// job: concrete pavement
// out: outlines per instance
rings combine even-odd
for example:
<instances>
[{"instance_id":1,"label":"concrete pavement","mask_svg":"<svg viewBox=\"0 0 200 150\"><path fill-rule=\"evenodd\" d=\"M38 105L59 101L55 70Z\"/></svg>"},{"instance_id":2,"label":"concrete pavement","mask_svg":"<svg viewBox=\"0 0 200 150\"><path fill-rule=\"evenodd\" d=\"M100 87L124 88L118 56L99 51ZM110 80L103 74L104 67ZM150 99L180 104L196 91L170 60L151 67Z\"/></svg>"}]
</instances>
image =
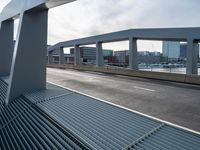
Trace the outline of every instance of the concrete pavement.
<instances>
[{"instance_id":1,"label":"concrete pavement","mask_svg":"<svg viewBox=\"0 0 200 150\"><path fill-rule=\"evenodd\" d=\"M67 70L47 68L47 80L54 83L88 94L95 97L106 100L113 103L118 104L131 109L171 122L200 132L200 86L196 85L192 85L173 82L156 80L147 79L132 77L128 77L124 76L90 72L82 72L74 70Z\"/></svg>"}]
</instances>

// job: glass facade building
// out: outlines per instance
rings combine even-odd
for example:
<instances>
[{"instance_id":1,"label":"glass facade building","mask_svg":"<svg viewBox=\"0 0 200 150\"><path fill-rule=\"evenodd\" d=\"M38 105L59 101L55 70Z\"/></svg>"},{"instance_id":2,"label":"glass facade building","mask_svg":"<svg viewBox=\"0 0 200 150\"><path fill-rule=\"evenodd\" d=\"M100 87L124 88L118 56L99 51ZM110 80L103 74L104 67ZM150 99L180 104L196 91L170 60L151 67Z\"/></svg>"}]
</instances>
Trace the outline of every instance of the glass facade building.
<instances>
[{"instance_id":1,"label":"glass facade building","mask_svg":"<svg viewBox=\"0 0 200 150\"><path fill-rule=\"evenodd\" d=\"M162 50L163 52L163 56L166 57L174 59L178 59L180 56L180 42L163 41L163 46Z\"/></svg>"}]
</instances>

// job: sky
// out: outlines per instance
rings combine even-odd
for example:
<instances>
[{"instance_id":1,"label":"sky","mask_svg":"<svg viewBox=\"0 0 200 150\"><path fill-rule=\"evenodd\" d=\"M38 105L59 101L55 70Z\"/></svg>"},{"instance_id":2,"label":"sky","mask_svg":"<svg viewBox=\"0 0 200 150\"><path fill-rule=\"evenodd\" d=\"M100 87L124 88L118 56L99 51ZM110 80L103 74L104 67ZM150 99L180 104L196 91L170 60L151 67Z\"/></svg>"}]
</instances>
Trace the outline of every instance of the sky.
<instances>
[{"instance_id":1,"label":"sky","mask_svg":"<svg viewBox=\"0 0 200 150\"><path fill-rule=\"evenodd\" d=\"M200 27L199 10L199 0L79 0L74 2L54 8L49 11L48 34L48 44L54 44L63 41L81 38L84 37L101 34L117 31L129 29L140 28L151 28L174 27ZM139 41L138 44L139 50L161 51L162 46L161 42L149 41ZM119 50L128 49L128 42L117 42L119 43L104 44L103 47L108 49L112 49ZM11 0L0 0L0 11L6 4ZM15 27L15 34L18 22L17 24L16 20Z\"/></svg>"}]
</instances>

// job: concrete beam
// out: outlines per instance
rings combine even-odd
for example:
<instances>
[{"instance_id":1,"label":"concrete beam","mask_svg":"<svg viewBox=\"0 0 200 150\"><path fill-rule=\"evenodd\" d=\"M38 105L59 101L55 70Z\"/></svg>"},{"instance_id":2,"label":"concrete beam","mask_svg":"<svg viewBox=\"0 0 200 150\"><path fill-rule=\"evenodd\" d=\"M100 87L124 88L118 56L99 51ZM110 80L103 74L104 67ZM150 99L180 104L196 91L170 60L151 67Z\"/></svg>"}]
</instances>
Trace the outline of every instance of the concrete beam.
<instances>
[{"instance_id":1,"label":"concrete beam","mask_svg":"<svg viewBox=\"0 0 200 150\"><path fill-rule=\"evenodd\" d=\"M137 44L137 39L129 38L129 68L131 69L138 70L138 59Z\"/></svg>"},{"instance_id":2,"label":"concrete beam","mask_svg":"<svg viewBox=\"0 0 200 150\"><path fill-rule=\"evenodd\" d=\"M156 40L175 41L187 41L188 38L191 38L200 40L200 28L198 27L194 28L164 28L136 29L132 29L121 31L110 33L94 36L78 39L68 41L60 42L53 46L48 49L50 51L59 47L72 47L75 45L85 45L94 44L97 42L95 41L100 41L104 43L109 42L122 41L129 40L129 37L132 37L137 39L150 40Z\"/></svg>"},{"instance_id":3,"label":"concrete beam","mask_svg":"<svg viewBox=\"0 0 200 150\"><path fill-rule=\"evenodd\" d=\"M17 39L14 51L13 59L12 64L10 78L8 85L8 89L7 93L6 104L8 104L17 97L26 92L32 90L42 90L46 88L46 66L47 32L47 24L48 10L44 10L42 11L31 11L25 12L20 15L20 20L18 32Z\"/></svg>"},{"instance_id":4,"label":"concrete beam","mask_svg":"<svg viewBox=\"0 0 200 150\"><path fill-rule=\"evenodd\" d=\"M10 72L12 59L13 55L14 47L13 35L14 29L14 20L7 20L1 23L0 32L0 76L9 76Z\"/></svg>"},{"instance_id":5,"label":"concrete beam","mask_svg":"<svg viewBox=\"0 0 200 150\"><path fill-rule=\"evenodd\" d=\"M40 11L55 7L56 7L63 4L69 3L76 0L21 0L19 4L19 0L11 0L3 9L0 16L0 22L3 21L13 18L19 17L19 15L23 12L28 10L29 11Z\"/></svg>"},{"instance_id":6,"label":"concrete beam","mask_svg":"<svg viewBox=\"0 0 200 150\"><path fill-rule=\"evenodd\" d=\"M80 65L81 63L80 49L79 45L75 45L74 48L74 65Z\"/></svg>"},{"instance_id":7,"label":"concrete beam","mask_svg":"<svg viewBox=\"0 0 200 150\"><path fill-rule=\"evenodd\" d=\"M104 58L103 54L102 43L101 42L97 42L96 45L96 65L97 67L101 67L104 66Z\"/></svg>"},{"instance_id":8,"label":"concrete beam","mask_svg":"<svg viewBox=\"0 0 200 150\"><path fill-rule=\"evenodd\" d=\"M193 74L198 74L198 60L199 46L198 41L195 41L191 39L189 41L188 39L187 52L187 59L186 70L186 74L190 75Z\"/></svg>"},{"instance_id":9,"label":"concrete beam","mask_svg":"<svg viewBox=\"0 0 200 150\"><path fill-rule=\"evenodd\" d=\"M64 50L64 48L62 47L60 47L59 52L59 64L65 64Z\"/></svg>"}]
</instances>

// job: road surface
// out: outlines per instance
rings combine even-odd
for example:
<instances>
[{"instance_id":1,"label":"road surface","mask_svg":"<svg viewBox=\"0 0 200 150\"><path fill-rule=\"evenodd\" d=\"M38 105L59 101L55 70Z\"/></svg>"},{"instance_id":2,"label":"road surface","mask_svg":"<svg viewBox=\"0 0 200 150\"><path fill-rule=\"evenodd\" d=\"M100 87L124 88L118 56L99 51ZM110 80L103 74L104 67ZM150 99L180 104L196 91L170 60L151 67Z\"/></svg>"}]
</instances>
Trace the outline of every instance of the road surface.
<instances>
[{"instance_id":1,"label":"road surface","mask_svg":"<svg viewBox=\"0 0 200 150\"><path fill-rule=\"evenodd\" d=\"M47 80L54 83L73 89L98 98L106 100L113 103L118 104L123 106L152 116L160 119L165 120L200 132L200 86L164 81L122 76L120 75L114 75L99 73L78 71L74 70L67 70L48 68L47 71Z\"/></svg>"}]
</instances>

